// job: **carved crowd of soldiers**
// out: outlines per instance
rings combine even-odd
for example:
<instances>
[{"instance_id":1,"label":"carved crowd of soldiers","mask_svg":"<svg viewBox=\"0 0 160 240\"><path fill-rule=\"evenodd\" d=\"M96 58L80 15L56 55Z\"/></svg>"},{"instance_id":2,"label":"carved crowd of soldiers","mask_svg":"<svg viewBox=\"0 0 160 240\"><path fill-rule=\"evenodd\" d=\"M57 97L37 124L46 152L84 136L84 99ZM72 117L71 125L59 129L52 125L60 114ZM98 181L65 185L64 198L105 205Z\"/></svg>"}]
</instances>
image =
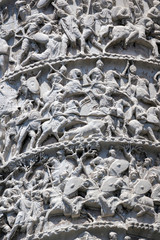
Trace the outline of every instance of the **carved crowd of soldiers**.
<instances>
[{"instance_id":1,"label":"carved crowd of soldiers","mask_svg":"<svg viewBox=\"0 0 160 240\"><path fill-rule=\"evenodd\" d=\"M64 65L56 70L49 63L50 71L47 76L49 87L47 91L43 91L39 82L40 80L41 72L34 76L28 77L25 75L20 76L20 84L14 99L17 104L11 113L5 114L1 120L1 151L2 159L8 159L21 152L38 147L43 146L48 139L52 137L52 143L61 141L92 137L96 136L103 137L119 137L139 139L140 141L147 140L158 143L160 136L160 127L159 123L160 117L159 86L159 71L154 75L153 80L152 89L150 86L149 80L138 76L136 72L136 66L132 63L128 61L123 73L115 70L104 71L104 64L101 60L97 60L96 67L86 73L82 73L81 69L73 68L67 75L67 69ZM24 149L24 144L29 137L31 139ZM8 154L11 149L10 157Z\"/></svg>"},{"instance_id":2,"label":"carved crowd of soldiers","mask_svg":"<svg viewBox=\"0 0 160 240\"><path fill-rule=\"evenodd\" d=\"M150 51L149 56L153 55L155 58L159 58L159 50L158 50L160 42L159 35L160 31L159 14L159 1L153 1L153 5L149 5L147 13L142 3L135 1L134 2L130 1L128 7L117 6L114 0L88 1L78 1L75 8L74 2L70 5L66 0L48 1L34 3L34 1L23 1L17 0L15 5L17 10L16 28L9 31L4 29L2 23L2 36L1 41L3 45L3 49L0 49L1 60L0 64L2 75L4 74L10 64L15 65L15 69L18 70L21 66L25 66L36 61L45 60L50 58L55 59L61 56L71 56L77 54L79 54L106 53L111 47L118 46L126 49L132 45L137 44L141 46L146 47L146 51ZM9 20L9 10L6 9L8 16L2 10L2 15L6 16L5 21ZM8 44L8 41L12 38L14 38L13 45ZM43 13L47 8L50 14L45 14Z\"/></svg>"},{"instance_id":3,"label":"carved crowd of soldiers","mask_svg":"<svg viewBox=\"0 0 160 240\"><path fill-rule=\"evenodd\" d=\"M15 168L8 176L1 180L0 185L1 202L0 203L0 218L1 222L0 231L1 236L5 235L7 240L11 239L18 234L25 232L26 238L33 234L39 233L48 229L48 222L61 216L65 216L67 218L78 219L85 216L88 222L94 222L97 213L104 219L111 219L116 215L120 221L145 221L145 217L149 218L151 222L155 222L159 227L160 179L159 156L147 157L147 152L140 148L128 145L111 146L103 148L98 143L94 146L91 142L87 145L82 142L78 147L73 145L68 148L57 150L55 154L51 157L45 154L35 155L30 163L24 162L22 166Z\"/></svg>"}]
</instances>

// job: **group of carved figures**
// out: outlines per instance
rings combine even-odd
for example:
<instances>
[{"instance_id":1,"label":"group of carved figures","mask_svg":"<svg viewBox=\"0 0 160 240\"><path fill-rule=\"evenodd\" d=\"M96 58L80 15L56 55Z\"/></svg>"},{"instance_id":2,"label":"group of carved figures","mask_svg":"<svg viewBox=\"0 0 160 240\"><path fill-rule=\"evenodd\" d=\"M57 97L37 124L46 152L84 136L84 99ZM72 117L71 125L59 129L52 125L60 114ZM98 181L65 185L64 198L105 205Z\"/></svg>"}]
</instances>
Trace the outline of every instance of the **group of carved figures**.
<instances>
[{"instance_id":1,"label":"group of carved figures","mask_svg":"<svg viewBox=\"0 0 160 240\"><path fill-rule=\"evenodd\" d=\"M4 114L1 119L1 133L0 138L1 142L1 159L7 161L10 149L12 152L11 157L25 151L24 147L26 139L30 139L27 150L37 147L43 146L48 139L52 137L51 143L68 140L83 139L91 136L106 137L123 137L127 138L131 137L142 140L149 140L156 143L160 138L160 104L159 100L160 86L160 71L155 74L151 83L145 78L139 77L136 73L136 66L128 62L123 72L119 73L115 70L103 71L103 61L97 60L95 68L91 69L87 74L82 74L81 69L72 69L67 75L67 69L64 65L58 70L54 69L50 64L51 71L48 75L48 82L50 86L47 91L42 91L39 82L41 71L35 76L27 77L23 74L20 78L20 85L14 98L12 97L10 101L14 101L14 106L8 114ZM3 95L3 88L1 90Z\"/></svg>"},{"instance_id":2,"label":"group of carved figures","mask_svg":"<svg viewBox=\"0 0 160 240\"><path fill-rule=\"evenodd\" d=\"M82 142L80 145L67 147L53 150L54 155L51 157L43 153L30 157L30 162L23 160L21 165L5 176L1 176L0 187L1 200L0 203L0 232L1 236L6 235L5 239L9 240L13 238L17 232L26 232L26 238L30 235L46 231L48 227L48 223L57 217L64 216L72 220L85 219L90 222L94 221L96 217L101 215L102 219L111 219L116 216L121 222L130 221L145 222L146 218L160 226L160 178L160 169L159 165L160 159L158 154L153 157L147 157L147 152L140 148L135 146L123 145L117 147L111 146L102 148L98 143L87 144ZM113 240L118 238L109 238Z\"/></svg>"},{"instance_id":3,"label":"group of carved figures","mask_svg":"<svg viewBox=\"0 0 160 240\"><path fill-rule=\"evenodd\" d=\"M85 232L79 235L75 240L80 240L80 239L84 240L82 239L87 240L100 240L100 238L98 238L95 236L86 231ZM118 233L114 232L110 232L107 237L109 237L105 239L109 240L118 240ZM124 238L124 240L131 240L133 239L129 236L127 234ZM139 238L136 240L148 240L145 238Z\"/></svg>"},{"instance_id":4,"label":"group of carved figures","mask_svg":"<svg viewBox=\"0 0 160 240\"><path fill-rule=\"evenodd\" d=\"M3 47L0 51L0 66L3 75L7 69L9 64L14 65L17 69L30 63L51 58L53 59L60 56L91 53L99 54L100 52L104 53L112 47L117 46L122 42L125 50L129 45L137 44L146 47L146 52L148 48L154 57L159 57L160 31L159 13L160 5L159 1L153 1L153 5L149 8L148 12L145 11L142 1L129 1L128 7L116 6L115 0L109 0L91 1L85 0L79 1L78 5L72 9L72 6L66 0L44 1L42 5L40 0L36 5L34 0L27 3L27 1L17 0L15 4L17 8L17 17L15 26L15 29L8 30L3 23L9 19L9 10L7 13L7 7L3 10L1 14L5 21L1 21L2 24L1 31L2 32L0 42ZM51 14L43 14L47 7L50 10ZM14 38L13 45L8 44L9 40Z\"/></svg>"}]
</instances>

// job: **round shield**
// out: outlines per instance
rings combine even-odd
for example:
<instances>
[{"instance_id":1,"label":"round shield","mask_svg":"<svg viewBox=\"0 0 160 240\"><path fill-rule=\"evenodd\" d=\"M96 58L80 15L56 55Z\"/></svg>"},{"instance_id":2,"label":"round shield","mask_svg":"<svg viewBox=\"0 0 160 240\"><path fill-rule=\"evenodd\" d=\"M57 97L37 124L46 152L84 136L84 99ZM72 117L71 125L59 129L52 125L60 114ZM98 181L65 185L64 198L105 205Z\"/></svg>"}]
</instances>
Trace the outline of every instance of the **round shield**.
<instances>
[{"instance_id":1,"label":"round shield","mask_svg":"<svg viewBox=\"0 0 160 240\"><path fill-rule=\"evenodd\" d=\"M110 176L109 177L108 176L102 184L101 189L103 192L111 192L116 190L115 183L117 179L116 177Z\"/></svg>"},{"instance_id":2,"label":"round shield","mask_svg":"<svg viewBox=\"0 0 160 240\"><path fill-rule=\"evenodd\" d=\"M129 162L125 160L115 160L111 165L109 169L109 174L113 176L118 176L124 172L126 171L129 166Z\"/></svg>"},{"instance_id":3,"label":"round shield","mask_svg":"<svg viewBox=\"0 0 160 240\"><path fill-rule=\"evenodd\" d=\"M39 119L41 116L39 112L37 111L31 111L30 116L29 114L29 119L33 119L31 120L35 119Z\"/></svg>"},{"instance_id":4,"label":"round shield","mask_svg":"<svg viewBox=\"0 0 160 240\"><path fill-rule=\"evenodd\" d=\"M31 92L35 94L38 94L39 92L39 84L36 78L37 77L30 77L27 81L27 86L30 91Z\"/></svg>"},{"instance_id":5,"label":"round shield","mask_svg":"<svg viewBox=\"0 0 160 240\"><path fill-rule=\"evenodd\" d=\"M152 187L150 182L147 180L139 180L138 182L134 187L134 191L137 195L146 194L150 189L151 191L151 187Z\"/></svg>"},{"instance_id":6,"label":"round shield","mask_svg":"<svg viewBox=\"0 0 160 240\"><path fill-rule=\"evenodd\" d=\"M153 191L151 195L151 197L153 200L155 202L160 204L160 185L158 185Z\"/></svg>"},{"instance_id":7,"label":"round shield","mask_svg":"<svg viewBox=\"0 0 160 240\"><path fill-rule=\"evenodd\" d=\"M64 190L64 194L68 196L73 194L74 193L81 187L84 182L85 181L81 178L77 177L73 177L69 179L66 184Z\"/></svg>"},{"instance_id":8,"label":"round shield","mask_svg":"<svg viewBox=\"0 0 160 240\"><path fill-rule=\"evenodd\" d=\"M33 39L38 43L42 44L46 44L49 40L49 39L48 35L47 35L43 33L36 33L35 35L34 33Z\"/></svg>"},{"instance_id":9,"label":"round shield","mask_svg":"<svg viewBox=\"0 0 160 240\"><path fill-rule=\"evenodd\" d=\"M42 8L46 6L51 0L39 0L37 4L37 8Z\"/></svg>"}]
</instances>

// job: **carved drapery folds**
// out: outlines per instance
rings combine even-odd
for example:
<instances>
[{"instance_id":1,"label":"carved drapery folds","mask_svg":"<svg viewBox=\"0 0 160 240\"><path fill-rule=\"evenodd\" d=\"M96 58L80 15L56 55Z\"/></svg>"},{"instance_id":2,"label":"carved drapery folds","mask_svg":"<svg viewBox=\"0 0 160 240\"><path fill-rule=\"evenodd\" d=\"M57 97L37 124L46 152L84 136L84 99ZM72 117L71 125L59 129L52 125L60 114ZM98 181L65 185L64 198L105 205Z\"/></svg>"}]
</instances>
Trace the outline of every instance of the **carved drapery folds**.
<instances>
[{"instance_id":1,"label":"carved drapery folds","mask_svg":"<svg viewBox=\"0 0 160 240\"><path fill-rule=\"evenodd\" d=\"M0 152L0 239L7 240L21 239L36 240L40 239L99 240L126 240L160 240L160 82L160 5L159 1L127 0L36 0L22 0L12 1L2 0L0 4Z\"/></svg>"}]
</instances>

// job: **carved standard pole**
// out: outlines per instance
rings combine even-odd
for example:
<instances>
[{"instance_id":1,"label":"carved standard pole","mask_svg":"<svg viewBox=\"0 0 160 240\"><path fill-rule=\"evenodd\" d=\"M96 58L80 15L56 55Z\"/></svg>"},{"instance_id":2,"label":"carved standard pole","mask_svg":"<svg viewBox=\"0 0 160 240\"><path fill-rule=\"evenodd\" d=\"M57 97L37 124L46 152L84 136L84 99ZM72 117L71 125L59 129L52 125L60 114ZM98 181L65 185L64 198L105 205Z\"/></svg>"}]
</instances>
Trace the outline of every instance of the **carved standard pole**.
<instances>
[{"instance_id":1,"label":"carved standard pole","mask_svg":"<svg viewBox=\"0 0 160 240\"><path fill-rule=\"evenodd\" d=\"M53 0L14 0L10 1L4 0L0 2L0 44L0 197L0 239L5 240L106 240L160 240L160 58L160 1L133 0Z\"/></svg>"}]
</instances>

